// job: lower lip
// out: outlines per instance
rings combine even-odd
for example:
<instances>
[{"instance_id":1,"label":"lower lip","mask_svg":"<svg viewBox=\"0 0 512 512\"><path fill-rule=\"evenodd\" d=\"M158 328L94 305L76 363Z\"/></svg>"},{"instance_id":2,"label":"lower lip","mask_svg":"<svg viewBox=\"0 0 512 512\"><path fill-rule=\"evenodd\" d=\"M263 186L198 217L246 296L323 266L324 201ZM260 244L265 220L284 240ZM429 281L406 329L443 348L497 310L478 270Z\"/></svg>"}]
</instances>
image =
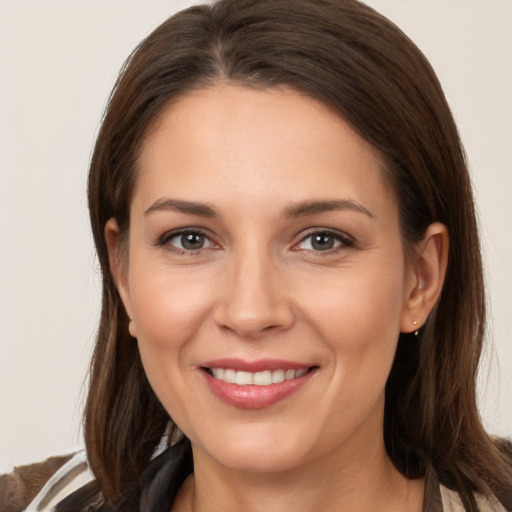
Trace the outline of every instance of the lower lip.
<instances>
[{"instance_id":1,"label":"lower lip","mask_svg":"<svg viewBox=\"0 0 512 512\"><path fill-rule=\"evenodd\" d=\"M312 369L301 377L277 383L264 386L252 385L240 385L228 383L214 377L203 370L201 370L211 391L218 397L226 403L233 406L245 409L260 409L269 407L298 391L307 383L316 371Z\"/></svg>"}]
</instances>

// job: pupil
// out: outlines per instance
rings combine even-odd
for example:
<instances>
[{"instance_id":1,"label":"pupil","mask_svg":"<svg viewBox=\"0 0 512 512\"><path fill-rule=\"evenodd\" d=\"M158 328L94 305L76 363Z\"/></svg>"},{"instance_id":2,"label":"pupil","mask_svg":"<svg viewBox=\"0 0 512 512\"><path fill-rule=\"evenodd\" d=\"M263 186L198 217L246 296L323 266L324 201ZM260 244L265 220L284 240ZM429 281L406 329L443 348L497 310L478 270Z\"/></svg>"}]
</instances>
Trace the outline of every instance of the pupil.
<instances>
[{"instance_id":1,"label":"pupil","mask_svg":"<svg viewBox=\"0 0 512 512\"><path fill-rule=\"evenodd\" d=\"M328 250L332 248L334 244L334 239L331 235L325 234L318 234L313 237L312 244L313 248L319 250Z\"/></svg>"},{"instance_id":2,"label":"pupil","mask_svg":"<svg viewBox=\"0 0 512 512\"><path fill-rule=\"evenodd\" d=\"M190 233L182 235L181 240L182 246L186 249L193 250L198 249L202 247L204 243L204 235L199 234L195 233Z\"/></svg>"}]
</instances>

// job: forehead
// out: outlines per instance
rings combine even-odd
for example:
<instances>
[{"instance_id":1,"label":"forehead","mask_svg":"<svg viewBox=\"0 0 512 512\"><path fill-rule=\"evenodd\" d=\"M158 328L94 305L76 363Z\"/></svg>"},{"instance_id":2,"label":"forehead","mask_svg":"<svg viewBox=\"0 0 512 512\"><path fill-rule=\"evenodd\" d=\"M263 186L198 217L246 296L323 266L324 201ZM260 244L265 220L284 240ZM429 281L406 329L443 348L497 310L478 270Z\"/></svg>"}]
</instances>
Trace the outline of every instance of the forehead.
<instances>
[{"instance_id":1,"label":"forehead","mask_svg":"<svg viewBox=\"0 0 512 512\"><path fill-rule=\"evenodd\" d=\"M235 193L244 196L248 205L251 198L299 201L313 198L324 199L332 195L349 195L359 201L372 196L388 203L391 197L383 166L383 160L376 149L358 135L344 120L318 101L289 89L270 89L260 90L230 85L218 85L205 89L192 91L173 100L161 114L148 133L140 155L135 198L147 202L157 199L156 195L163 194L192 196L198 200L221 199Z\"/></svg>"}]
</instances>

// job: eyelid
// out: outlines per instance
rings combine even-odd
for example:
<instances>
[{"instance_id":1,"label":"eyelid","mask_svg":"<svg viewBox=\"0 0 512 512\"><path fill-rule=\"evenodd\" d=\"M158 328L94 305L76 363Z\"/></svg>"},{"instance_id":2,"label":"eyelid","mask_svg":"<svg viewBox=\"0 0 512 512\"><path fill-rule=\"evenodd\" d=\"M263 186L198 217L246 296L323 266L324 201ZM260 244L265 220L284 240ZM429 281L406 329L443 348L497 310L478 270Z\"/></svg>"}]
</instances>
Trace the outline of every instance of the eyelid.
<instances>
[{"instance_id":1,"label":"eyelid","mask_svg":"<svg viewBox=\"0 0 512 512\"><path fill-rule=\"evenodd\" d=\"M165 247L169 250L179 253L191 255L207 250L215 249L220 247L208 231L202 228L191 226L170 230L165 232L157 238L153 245L158 246ZM301 232L299 240L293 243L291 249L297 251L307 251L313 253L326 255L332 253L354 246L355 240L345 232L333 228L317 227L313 227ZM191 249L184 249L174 246L169 243L172 239L186 234L196 234L204 236L208 242L208 247L203 247L195 250ZM297 247L309 238L317 234L322 234L332 236L339 244L335 247L323 250L305 249Z\"/></svg>"},{"instance_id":2,"label":"eyelid","mask_svg":"<svg viewBox=\"0 0 512 512\"><path fill-rule=\"evenodd\" d=\"M299 240L293 244L292 249L308 251L319 254L328 254L347 248L353 247L355 243L353 238L345 232L330 228L314 227L316 228L309 228L305 233L301 233L301 236ZM335 247L322 251L311 249L300 249L302 248L294 249L299 245L309 238L319 234L325 234L333 237L340 243Z\"/></svg>"},{"instance_id":3,"label":"eyelid","mask_svg":"<svg viewBox=\"0 0 512 512\"><path fill-rule=\"evenodd\" d=\"M219 244L214 241L211 235L209 235L207 231L202 228L192 226L190 227L180 228L164 232L155 242L153 245L167 248L168 250L183 254L191 255L214 248L219 247ZM170 244L170 240L184 235L186 234L195 234L204 236L209 243L209 247L204 247L194 250L188 250L177 247Z\"/></svg>"}]
</instances>

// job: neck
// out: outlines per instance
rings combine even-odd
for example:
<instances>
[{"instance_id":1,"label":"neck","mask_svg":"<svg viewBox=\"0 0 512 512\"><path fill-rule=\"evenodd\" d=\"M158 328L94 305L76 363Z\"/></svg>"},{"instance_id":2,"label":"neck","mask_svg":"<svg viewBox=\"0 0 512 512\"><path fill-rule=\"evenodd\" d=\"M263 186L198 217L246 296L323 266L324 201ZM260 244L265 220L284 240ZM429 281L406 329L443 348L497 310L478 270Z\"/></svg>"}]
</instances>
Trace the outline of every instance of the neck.
<instances>
[{"instance_id":1,"label":"neck","mask_svg":"<svg viewBox=\"0 0 512 512\"><path fill-rule=\"evenodd\" d=\"M334 453L308 461L304 466L278 472L255 472L234 470L220 466L199 450L194 450L194 473L184 485L173 508L173 512L237 512L241 510L248 512L310 512L317 509L326 512L360 512L366 510L421 512L423 499L423 482L419 480L409 481L395 469L386 453L383 440L376 436L373 443L367 443L355 450L351 448L350 453Z\"/></svg>"}]
</instances>

